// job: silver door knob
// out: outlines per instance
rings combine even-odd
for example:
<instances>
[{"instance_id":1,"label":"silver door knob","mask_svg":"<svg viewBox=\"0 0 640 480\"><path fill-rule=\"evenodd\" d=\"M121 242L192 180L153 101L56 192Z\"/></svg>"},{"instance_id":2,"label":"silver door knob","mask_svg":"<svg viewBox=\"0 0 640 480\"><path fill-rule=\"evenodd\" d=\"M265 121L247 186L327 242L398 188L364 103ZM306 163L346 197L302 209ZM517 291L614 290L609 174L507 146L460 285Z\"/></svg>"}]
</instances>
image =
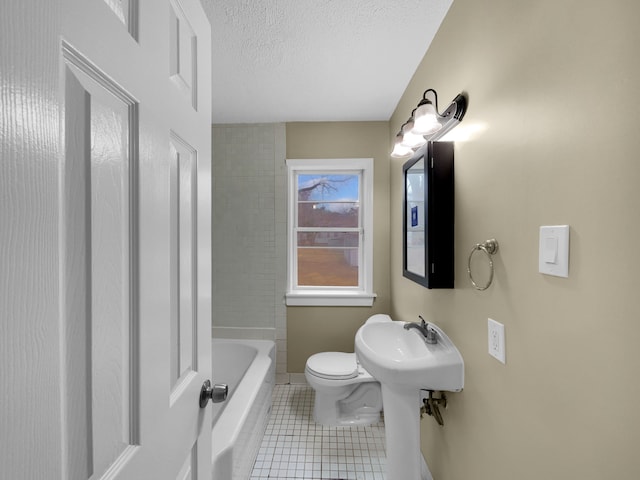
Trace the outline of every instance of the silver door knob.
<instances>
[{"instance_id":1,"label":"silver door knob","mask_svg":"<svg viewBox=\"0 0 640 480\"><path fill-rule=\"evenodd\" d=\"M199 404L201 408L205 408L210 398L213 403L222 402L226 400L228 393L228 384L214 384L212 387L210 380L205 380L202 386L199 399Z\"/></svg>"}]
</instances>

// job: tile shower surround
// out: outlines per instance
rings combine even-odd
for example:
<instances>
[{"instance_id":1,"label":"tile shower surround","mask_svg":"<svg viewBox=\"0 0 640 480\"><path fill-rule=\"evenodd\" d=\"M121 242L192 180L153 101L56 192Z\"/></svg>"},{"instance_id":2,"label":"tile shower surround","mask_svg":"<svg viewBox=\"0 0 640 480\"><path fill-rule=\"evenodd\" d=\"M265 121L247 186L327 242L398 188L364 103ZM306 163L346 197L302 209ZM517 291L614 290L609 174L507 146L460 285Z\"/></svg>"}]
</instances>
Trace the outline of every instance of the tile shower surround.
<instances>
[{"instance_id":1,"label":"tile shower surround","mask_svg":"<svg viewBox=\"0 0 640 480\"><path fill-rule=\"evenodd\" d=\"M273 394L273 405L271 415L250 479L255 480L276 480L298 479L321 480L327 479L338 480L384 480L385 448L385 434L383 421L371 426L337 427L328 427L316 424L313 419L314 390L306 385L276 385Z\"/></svg>"},{"instance_id":2,"label":"tile shower surround","mask_svg":"<svg viewBox=\"0 0 640 480\"><path fill-rule=\"evenodd\" d=\"M286 193L286 141L284 124L253 124L249 125L214 125L212 129L213 145L213 303L213 337L275 340L277 351L276 375L279 383L287 383L286 320L286 308L283 302L286 285Z\"/></svg>"}]
</instances>

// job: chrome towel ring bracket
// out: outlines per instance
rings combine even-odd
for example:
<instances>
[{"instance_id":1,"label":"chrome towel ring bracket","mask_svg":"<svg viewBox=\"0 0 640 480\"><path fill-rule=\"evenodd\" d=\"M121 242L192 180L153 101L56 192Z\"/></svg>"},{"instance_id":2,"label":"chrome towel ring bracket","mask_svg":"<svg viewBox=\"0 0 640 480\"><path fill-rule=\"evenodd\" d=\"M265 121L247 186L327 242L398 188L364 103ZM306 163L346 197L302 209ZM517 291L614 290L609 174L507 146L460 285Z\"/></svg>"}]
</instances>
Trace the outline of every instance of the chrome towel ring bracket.
<instances>
[{"instance_id":1,"label":"chrome towel ring bracket","mask_svg":"<svg viewBox=\"0 0 640 480\"><path fill-rule=\"evenodd\" d=\"M486 290L491 285L494 274L494 269L492 257L498 250L499 247L496 239L490 239L480 244L476 244L471 251L468 258L468 272L470 280L474 288L478 290ZM489 278L485 286L481 286L474 281L471 269L471 263L473 255L476 251L481 251L485 253L489 261L489 267L490 271Z\"/></svg>"}]
</instances>

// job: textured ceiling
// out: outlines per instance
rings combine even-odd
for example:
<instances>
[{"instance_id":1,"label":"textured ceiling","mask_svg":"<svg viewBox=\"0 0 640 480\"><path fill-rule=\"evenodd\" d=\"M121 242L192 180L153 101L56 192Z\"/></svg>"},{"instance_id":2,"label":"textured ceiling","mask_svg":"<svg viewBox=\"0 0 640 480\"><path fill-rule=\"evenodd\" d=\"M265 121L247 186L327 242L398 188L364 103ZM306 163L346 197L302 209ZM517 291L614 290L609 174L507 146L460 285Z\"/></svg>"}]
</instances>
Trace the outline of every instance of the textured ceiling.
<instances>
[{"instance_id":1,"label":"textured ceiling","mask_svg":"<svg viewBox=\"0 0 640 480\"><path fill-rule=\"evenodd\" d=\"M429 45L453 0L201 0L212 27L213 84L212 113L214 123L260 123L264 122L388 120Z\"/></svg>"}]
</instances>

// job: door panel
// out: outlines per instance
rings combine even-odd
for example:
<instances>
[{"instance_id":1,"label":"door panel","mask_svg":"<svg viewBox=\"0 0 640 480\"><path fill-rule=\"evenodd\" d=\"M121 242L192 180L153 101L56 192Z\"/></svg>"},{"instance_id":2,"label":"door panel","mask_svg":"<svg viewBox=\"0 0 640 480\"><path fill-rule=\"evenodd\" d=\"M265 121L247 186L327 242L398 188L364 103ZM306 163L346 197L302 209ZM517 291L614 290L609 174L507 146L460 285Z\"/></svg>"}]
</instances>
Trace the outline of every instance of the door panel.
<instances>
[{"instance_id":1,"label":"door panel","mask_svg":"<svg viewBox=\"0 0 640 480\"><path fill-rule=\"evenodd\" d=\"M124 24L131 35L136 39L136 23L138 11L138 0L103 0L108 7L112 10L114 15Z\"/></svg>"},{"instance_id":2,"label":"door panel","mask_svg":"<svg viewBox=\"0 0 640 480\"><path fill-rule=\"evenodd\" d=\"M170 52L170 77L174 84L191 103L194 108L197 108L197 91L196 87L197 71L197 37L192 26L187 17L181 3L177 0L170 0L170 42L169 46Z\"/></svg>"},{"instance_id":3,"label":"door panel","mask_svg":"<svg viewBox=\"0 0 640 480\"><path fill-rule=\"evenodd\" d=\"M194 446L189 452L187 457L181 469L176 478L176 480L197 480L197 448Z\"/></svg>"},{"instance_id":4,"label":"door panel","mask_svg":"<svg viewBox=\"0 0 640 480\"><path fill-rule=\"evenodd\" d=\"M196 213L197 191L196 187L197 171L196 150L172 131L170 136L171 186L171 207L172 269L171 278L172 284L171 347L171 379L173 391L193 372L197 370L197 321L196 288L197 284L196 271Z\"/></svg>"},{"instance_id":5,"label":"door panel","mask_svg":"<svg viewBox=\"0 0 640 480\"><path fill-rule=\"evenodd\" d=\"M198 0L176 0L163 4L133 0L24 0L3 5L0 34L8 55L0 57L0 90L7 121L0 124L2 162L0 215L3 221L1 260L10 278L0 291L4 322L0 322L2 384L10 388L0 425L12 441L0 444L0 477L68 480L202 478L211 476L211 409L198 408L200 385L211 376L210 68L209 25ZM170 50L172 18L177 21L174 39L178 49Z\"/></svg>"},{"instance_id":6,"label":"door panel","mask_svg":"<svg viewBox=\"0 0 640 480\"><path fill-rule=\"evenodd\" d=\"M77 396L85 396L86 418L87 467L89 475L99 478L133 443L138 421L134 408L137 386L132 383L132 372L138 371L136 345L131 340L137 330L137 315L134 307L132 286L137 283L134 266L137 258L131 225L137 223L135 206L131 200L136 198L136 184L132 180L136 167L135 153L130 148L137 130L135 110L136 106L129 95L113 83L95 66L89 63L67 45L63 45L65 61L65 131L73 141L69 147L66 164L68 177L63 177L63 185L68 194L66 208L80 215L66 215L65 231L71 236L75 230L83 233L73 244L82 246L77 256L72 248L68 248L66 258L69 274L74 267L79 272L67 276L68 290L79 293L75 301L67 303L67 312L78 310L79 314L72 315L76 322L65 325L69 362L86 367L81 377L85 385L79 385ZM84 330L83 339L68 335L72 330ZM82 171L82 178L74 178L73 171ZM66 376L71 383L77 379Z\"/></svg>"}]
</instances>

